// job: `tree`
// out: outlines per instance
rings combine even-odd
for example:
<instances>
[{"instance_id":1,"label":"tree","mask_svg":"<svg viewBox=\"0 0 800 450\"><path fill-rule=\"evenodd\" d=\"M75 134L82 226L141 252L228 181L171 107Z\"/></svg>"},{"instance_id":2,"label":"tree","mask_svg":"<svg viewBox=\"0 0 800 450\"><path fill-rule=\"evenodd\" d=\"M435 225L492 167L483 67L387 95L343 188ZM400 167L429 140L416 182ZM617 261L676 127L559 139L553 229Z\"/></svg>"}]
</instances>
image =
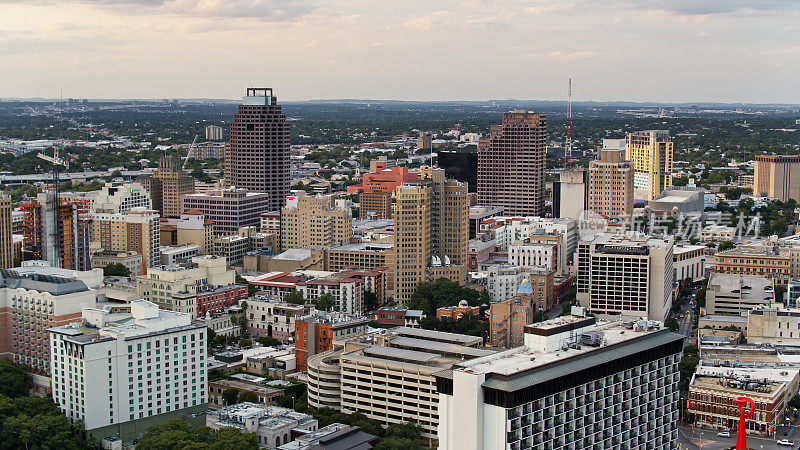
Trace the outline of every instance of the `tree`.
<instances>
[{"instance_id":1,"label":"tree","mask_svg":"<svg viewBox=\"0 0 800 450\"><path fill-rule=\"evenodd\" d=\"M103 268L103 276L113 276L130 277L131 272L127 267L120 263L110 263Z\"/></svg>"},{"instance_id":2,"label":"tree","mask_svg":"<svg viewBox=\"0 0 800 450\"><path fill-rule=\"evenodd\" d=\"M248 297L252 297L254 295L258 292L258 288L254 285L251 284L247 282L244 278L237 274L235 277L235 283L239 285L247 286L248 290Z\"/></svg>"},{"instance_id":3,"label":"tree","mask_svg":"<svg viewBox=\"0 0 800 450\"><path fill-rule=\"evenodd\" d=\"M216 337L216 333L212 328L208 327L207 330L207 346L210 348L214 346L214 344Z\"/></svg>"},{"instance_id":4,"label":"tree","mask_svg":"<svg viewBox=\"0 0 800 450\"><path fill-rule=\"evenodd\" d=\"M731 241L724 241L719 244L719 245L717 250L721 252L724 251L731 250L736 248L736 245Z\"/></svg>"},{"instance_id":5,"label":"tree","mask_svg":"<svg viewBox=\"0 0 800 450\"><path fill-rule=\"evenodd\" d=\"M226 405L232 405L238 403L239 391L232 388L227 388L222 394L223 399Z\"/></svg>"},{"instance_id":6,"label":"tree","mask_svg":"<svg viewBox=\"0 0 800 450\"><path fill-rule=\"evenodd\" d=\"M239 347L244 348L249 348L253 346L253 343L251 339L246 338L239 340Z\"/></svg>"},{"instance_id":7,"label":"tree","mask_svg":"<svg viewBox=\"0 0 800 450\"><path fill-rule=\"evenodd\" d=\"M259 342L262 346L269 347L282 345L282 342L272 337L266 336L264 337L257 338L257 342Z\"/></svg>"},{"instance_id":8,"label":"tree","mask_svg":"<svg viewBox=\"0 0 800 450\"><path fill-rule=\"evenodd\" d=\"M136 447L141 450L201 449L226 449L230 448L250 450L255 450L259 448L258 438L255 434L244 433L237 428L231 427L222 428L216 431L204 426L196 427L191 426L181 419L174 419L157 426L149 427L139 440Z\"/></svg>"},{"instance_id":9,"label":"tree","mask_svg":"<svg viewBox=\"0 0 800 450\"><path fill-rule=\"evenodd\" d=\"M243 402L247 402L258 403L258 398L256 394L250 391L246 391L239 394L238 401L239 403Z\"/></svg>"},{"instance_id":10,"label":"tree","mask_svg":"<svg viewBox=\"0 0 800 450\"><path fill-rule=\"evenodd\" d=\"M366 311L373 311L379 307L377 295L371 291L365 291L363 299L364 301L364 307Z\"/></svg>"},{"instance_id":11,"label":"tree","mask_svg":"<svg viewBox=\"0 0 800 450\"><path fill-rule=\"evenodd\" d=\"M323 311L333 311L336 307L336 301L334 297L329 293L325 293L317 298L314 302L316 309Z\"/></svg>"},{"instance_id":12,"label":"tree","mask_svg":"<svg viewBox=\"0 0 800 450\"><path fill-rule=\"evenodd\" d=\"M677 320L673 317L669 317L664 321L664 326L671 330L673 332L675 332L679 330L679 324Z\"/></svg>"},{"instance_id":13,"label":"tree","mask_svg":"<svg viewBox=\"0 0 800 450\"><path fill-rule=\"evenodd\" d=\"M28 394L27 377L27 372L23 366L6 359L0 359L0 395L4 395L13 398L24 396Z\"/></svg>"},{"instance_id":14,"label":"tree","mask_svg":"<svg viewBox=\"0 0 800 450\"><path fill-rule=\"evenodd\" d=\"M197 180L203 182L208 182L212 180L212 178L203 170L199 167L196 168L191 171L191 176L195 178Z\"/></svg>"},{"instance_id":15,"label":"tree","mask_svg":"<svg viewBox=\"0 0 800 450\"><path fill-rule=\"evenodd\" d=\"M284 301L289 303L301 305L306 303L305 299L301 293L295 289L290 292L284 297Z\"/></svg>"},{"instance_id":16,"label":"tree","mask_svg":"<svg viewBox=\"0 0 800 450\"><path fill-rule=\"evenodd\" d=\"M788 403L790 407L798 409L800 409L800 394L795 394Z\"/></svg>"},{"instance_id":17,"label":"tree","mask_svg":"<svg viewBox=\"0 0 800 450\"><path fill-rule=\"evenodd\" d=\"M698 350L695 346L689 345L684 348L683 355L679 363L678 368L680 373L681 381L684 385L687 385L695 371L700 359Z\"/></svg>"},{"instance_id":18,"label":"tree","mask_svg":"<svg viewBox=\"0 0 800 450\"><path fill-rule=\"evenodd\" d=\"M689 181L689 177L673 177L673 186L688 186Z\"/></svg>"}]
</instances>

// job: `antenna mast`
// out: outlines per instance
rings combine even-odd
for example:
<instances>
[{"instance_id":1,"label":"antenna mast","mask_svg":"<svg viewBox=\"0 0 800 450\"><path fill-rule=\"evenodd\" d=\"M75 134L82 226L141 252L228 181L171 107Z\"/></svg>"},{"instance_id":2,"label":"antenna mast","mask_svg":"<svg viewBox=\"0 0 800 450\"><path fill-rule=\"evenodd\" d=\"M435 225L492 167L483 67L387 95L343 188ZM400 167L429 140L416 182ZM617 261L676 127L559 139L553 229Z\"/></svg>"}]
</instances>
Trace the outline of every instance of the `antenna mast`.
<instances>
[{"instance_id":1,"label":"antenna mast","mask_svg":"<svg viewBox=\"0 0 800 450\"><path fill-rule=\"evenodd\" d=\"M572 108L571 104L572 86L571 76L568 82L568 107L566 123L565 144L565 165L564 163L565 168L568 168L571 161L572 145Z\"/></svg>"}]
</instances>

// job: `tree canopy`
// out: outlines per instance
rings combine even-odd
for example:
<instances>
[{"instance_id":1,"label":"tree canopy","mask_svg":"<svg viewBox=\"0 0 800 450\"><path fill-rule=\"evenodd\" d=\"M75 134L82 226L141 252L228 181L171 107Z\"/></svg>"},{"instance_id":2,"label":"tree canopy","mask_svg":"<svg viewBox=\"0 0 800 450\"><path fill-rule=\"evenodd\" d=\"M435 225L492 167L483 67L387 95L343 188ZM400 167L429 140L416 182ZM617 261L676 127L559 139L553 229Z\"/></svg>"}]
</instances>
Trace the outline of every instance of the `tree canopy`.
<instances>
[{"instance_id":1,"label":"tree canopy","mask_svg":"<svg viewBox=\"0 0 800 450\"><path fill-rule=\"evenodd\" d=\"M481 295L477 290L462 287L457 282L444 278L440 278L432 283L424 282L419 283L407 304L410 309L416 309L424 311L427 316L435 316L437 308L456 305L462 300L466 300L470 306L478 306L481 302Z\"/></svg>"},{"instance_id":2,"label":"tree canopy","mask_svg":"<svg viewBox=\"0 0 800 450\"><path fill-rule=\"evenodd\" d=\"M159 426L151 427L144 433L137 444L137 449L142 450L204 449L215 450L241 449L248 450L257 450L259 446L258 439L255 434L245 433L236 428L228 427L220 429L216 431L204 426L194 427L179 419L173 419Z\"/></svg>"},{"instance_id":3,"label":"tree canopy","mask_svg":"<svg viewBox=\"0 0 800 450\"><path fill-rule=\"evenodd\" d=\"M126 266L120 263L110 263L103 268L103 276L113 276L130 277L131 272Z\"/></svg>"}]
</instances>

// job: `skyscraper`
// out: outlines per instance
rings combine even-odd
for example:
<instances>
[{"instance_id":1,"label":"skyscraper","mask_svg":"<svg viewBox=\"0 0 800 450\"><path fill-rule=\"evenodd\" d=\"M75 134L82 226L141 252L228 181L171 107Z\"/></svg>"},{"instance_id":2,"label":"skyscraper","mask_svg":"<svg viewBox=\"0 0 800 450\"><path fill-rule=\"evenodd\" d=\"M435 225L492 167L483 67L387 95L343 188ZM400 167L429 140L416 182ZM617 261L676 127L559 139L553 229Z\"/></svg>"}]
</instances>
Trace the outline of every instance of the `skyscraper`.
<instances>
[{"instance_id":1,"label":"skyscraper","mask_svg":"<svg viewBox=\"0 0 800 450\"><path fill-rule=\"evenodd\" d=\"M23 243L25 259L37 259L47 261L51 267L57 267L76 270L89 270L91 266L89 254L89 205L87 200L72 201L60 199L56 205L57 198L53 192L39 193L36 199L23 203L19 206L24 215L23 231L24 239Z\"/></svg>"},{"instance_id":2,"label":"skyscraper","mask_svg":"<svg viewBox=\"0 0 800 450\"><path fill-rule=\"evenodd\" d=\"M271 88L248 88L242 102L230 125L230 145L225 154L225 176L229 185L255 192L269 193L269 211L277 211L283 207L289 188L290 166L290 128Z\"/></svg>"},{"instance_id":3,"label":"skyscraper","mask_svg":"<svg viewBox=\"0 0 800 450\"><path fill-rule=\"evenodd\" d=\"M634 197L633 192L633 163L625 160L625 139L603 139L603 146L600 150L598 159L590 163L588 174L588 210L605 217L628 216L633 212Z\"/></svg>"},{"instance_id":4,"label":"skyscraper","mask_svg":"<svg viewBox=\"0 0 800 450\"><path fill-rule=\"evenodd\" d=\"M12 206L10 197L6 196L0 196L0 268L13 268L12 230L11 223Z\"/></svg>"},{"instance_id":5,"label":"skyscraper","mask_svg":"<svg viewBox=\"0 0 800 450\"><path fill-rule=\"evenodd\" d=\"M546 115L520 110L503 113L502 124L492 126L489 136L479 140L478 163L478 203L484 205L502 206L507 215L541 216L544 205L544 185L546 150Z\"/></svg>"},{"instance_id":6,"label":"skyscraper","mask_svg":"<svg viewBox=\"0 0 800 450\"><path fill-rule=\"evenodd\" d=\"M164 157L159 160L159 166L155 174L138 180L150 195L152 202L153 209L160 212L162 217L177 217L181 214L180 205L180 197L185 194L190 194L194 192L194 178L183 171L181 159L176 157Z\"/></svg>"},{"instance_id":7,"label":"skyscraper","mask_svg":"<svg viewBox=\"0 0 800 450\"><path fill-rule=\"evenodd\" d=\"M792 155L783 156L769 155L755 155L755 162L753 195L771 197L784 202L790 199L800 200L800 156Z\"/></svg>"},{"instance_id":8,"label":"skyscraper","mask_svg":"<svg viewBox=\"0 0 800 450\"><path fill-rule=\"evenodd\" d=\"M442 277L461 282L467 276L468 242L468 223L469 209L467 188L466 184L451 180L445 180L443 169L424 167L420 169L421 180L409 182L397 188L397 207L395 212L396 290L395 298L401 301L409 299L420 281L432 281Z\"/></svg>"},{"instance_id":9,"label":"skyscraper","mask_svg":"<svg viewBox=\"0 0 800 450\"><path fill-rule=\"evenodd\" d=\"M650 200L672 185L673 151L673 142L669 139L669 130L646 130L632 133L628 133L626 141L626 159L634 163L634 181L635 197L639 199Z\"/></svg>"}]
</instances>

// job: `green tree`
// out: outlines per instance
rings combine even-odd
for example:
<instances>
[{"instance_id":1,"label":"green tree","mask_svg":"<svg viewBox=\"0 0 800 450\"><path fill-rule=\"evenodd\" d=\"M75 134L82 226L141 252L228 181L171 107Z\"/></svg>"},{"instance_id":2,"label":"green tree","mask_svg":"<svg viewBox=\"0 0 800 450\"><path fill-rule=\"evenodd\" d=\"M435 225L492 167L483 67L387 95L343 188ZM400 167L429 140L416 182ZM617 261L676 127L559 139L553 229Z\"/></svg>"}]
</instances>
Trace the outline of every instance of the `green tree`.
<instances>
[{"instance_id":1,"label":"green tree","mask_svg":"<svg viewBox=\"0 0 800 450\"><path fill-rule=\"evenodd\" d=\"M333 311L336 307L336 300L331 294L327 293L318 297L314 302L316 309L323 311Z\"/></svg>"},{"instance_id":2,"label":"green tree","mask_svg":"<svg viewBox=\"0 0 800 450\"><path fill-rule=\"evenodd\" d=\"M720 243L717 250L721 252L724 251L731 250L736 248L736 245L731 241L724 241Z\"/></svg>"},{"instance_id":3,"label":"green tree","mask_svg":"<svg viewBox=\"0 0 800 450\"><path fill-rule=\"evenodd\" d=\"M677 320L673 317L669 317L664 321L664 326L671 330L671 331L675 332L679 330L679 324Z\"/></svg>"},{"instance_id":4,"label":"green tree","mask_svg":"<svg viewBox=\"0 0 800 450\"><path fill-rule=\"evenodd\" d=\"M258 287L247 282L244 278L237 274L235 277L235 283L239 285L246 286L247 286L248 290L248 297L252 297L254 295L258 292Z\"/></svg>"},{"instance_id":5,"label":"green tree","mask_svg":"<svg viewBox=\"0 0 800 450\"><path fill-rule=\"evenodd\" d=\"M217 334L216 333L212 328L208 327L207 330L207 346L210 348L214 346L214 343L216 339Z\"/></svg>"},{"instance_id":6,"label":"green tree","mask_svg":"<svg viewBox=\"0 0 800 450\"><path fill-rule=\"evenodd\" d=\"M247 402L258 403L258 398L256 394L250 391L240 392L238 399L238 402Z\"/></svg>"},{"instance_id":7,"label":"green tree","mask_svg":"<svg viewBox=\"0 0 800 450\"><path fill-rule=\"evenodd\" d=\"M130 277L131 272L127 267L120 263L110 263L103 268L103 276L111 276Z\"/></svg>"},{"instance_id":8,"label":"green tree","mask_svg":"<svg viewBox=\"0 0 800 450\"><path fill-rule=\"evenodd\" d=\"M284 297L284 301L289 303L301 305L306 303L305 299L301 293L295 289L290 292Z\"/></svg>"},{"instance_id":9,"label":"green tree","mask_svg":"<svg viewBox=\"0 0 800 450\"><path fill-rule=\"evenodd\" d=\"M253 344L252 340L248 338L244 338L239 341L239 347L244 348L250 348L254 345Z\"/></svg>"},{"instance_id":10,"label":"green tree","mask_svg":"<svg viewBox=\"0 0 800 450\"><path fill-rule=\"evenodd\" d=\"M680 373L681 383L687 386L691 378L694 373L696 368L699 363L699 352L697 348L691 345L684 347L683 355L679 363L678 368Z\"/></svg>"},{"instance_id":11,"label":"green tree","mask_svg":"<svg viewBox=\"0 0 800 450\"><path fill-rule=\"evenodd\" d=\"M0 394L12 398L21 397L28 394L27 377L27 373L24 366L5 359L0 359Z\"/></svg>"},{"instance_id":12,"label":"green tree","mask_svg":"<svg viewBox=\"0 0 800 450\"><path fill-rule=\"evenodd\" d=\"M138 450L205 449L221 450L230 448L250 450L257 450L259 446L257 435L249 433L244 433L237 428L231 427L222 428L216 431L204 426L196 427L191 426L181 419L173 419L161 425L148 428L139 440L136 446Z\"/></svg>"},{"instance_id":13,"label":"green tree","mask_svg":"<svg viewBox=\"0 0 800 450\"><path fill-rule=\"evenodd\" d=\"M277 346L283 344L278 340L274 338L267 336L263 337L260 337L256 339L262 346L268 347Z\"/></svg>"},{"instance_id":14,"label":"green tree","mask_svg":"<svg viewBox=\"0 0 800 450\"><path fill-rule=\"evenodd\" d=\"M366 311L373 311L379 307L377 295L371 291L365 291L363 299L364 301L364 306Z\"/></svg>"},{"instance_id":15,"label":"green tree","mask_svg":"<svg viewBox=\"0 0 800 450\"><path fill-rule=\"evenodd\" d=\"M223 391L222 396L224 401L226 405L232 405L238 403L239 391L232 388L230 388Z\"/></svg>"},{"instance_id":16,"label":"green tree","mask_svg":"<svg viewBox=\"0 0 800 450\"><path fill-rule=\"evenodd\" d=\"M800 394L795 394L791 399L788 404L789 406L793 408L800 409Z\"/></svg>"}]
</instances>

